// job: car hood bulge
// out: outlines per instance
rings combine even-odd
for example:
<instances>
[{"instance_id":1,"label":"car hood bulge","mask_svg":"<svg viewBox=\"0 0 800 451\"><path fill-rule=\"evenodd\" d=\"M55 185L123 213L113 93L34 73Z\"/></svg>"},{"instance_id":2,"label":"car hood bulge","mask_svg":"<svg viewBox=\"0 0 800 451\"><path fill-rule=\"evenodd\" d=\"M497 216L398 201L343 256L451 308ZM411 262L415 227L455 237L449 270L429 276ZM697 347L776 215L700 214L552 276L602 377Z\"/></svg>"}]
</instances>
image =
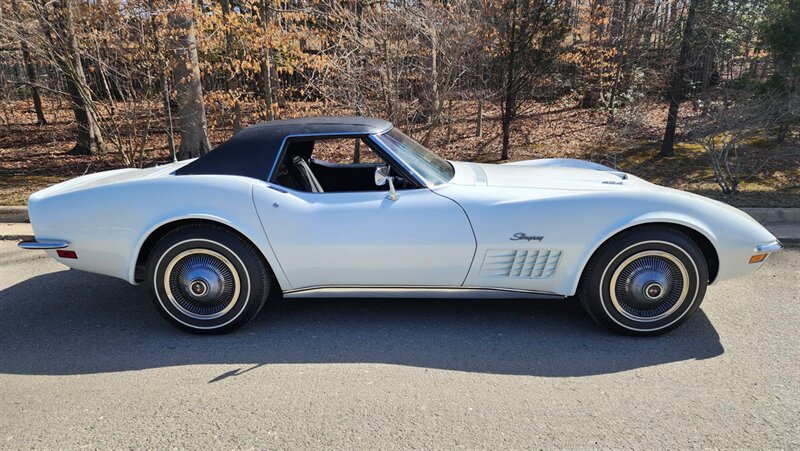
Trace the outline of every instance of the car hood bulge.
<instances>
[{"instance_id":1,"label":"car hood bulge","mask_svg":"<svg viewBox=\"0 0 800 451\"><path fill-rule=\"evenodd\" d=\"M570 164L570 160L556 164L553 160L534 160L511 164L487 164L456 162L451 162L457 172L451 183L458 185L467 185L514 188L534 188L583 191L595 191L618 190L628 187L650 185L643 180L590 162L577 162Z\"/></svg>"},{"instance_id":2,"label":"car hood bulge","mask_svg":"<svg viewBox=\"0 0 800 451\"><path fill-rule=\"evenodd\" d=\"M503 164L485 164L458 162L451 162L455 169L455 175L449 185L498 188L491 190L498 199L518 200L525 201L525 197L519 198L520 190L529 190L531 198L541 198L565 195L620 191L631 193L651 195L653 200L661 200L670 199L681 204L685 208L696 208L695 215L699 211L727 212L737 217L750 226L758 226L759 231L767 232L755 220L746 213L727 204L692 193L657 185L635 176L617 171L599 164L580 160L564 159L542 159ZM768 235L762 234L762 240L769 240Z\"/></svg>"}]
</instances>

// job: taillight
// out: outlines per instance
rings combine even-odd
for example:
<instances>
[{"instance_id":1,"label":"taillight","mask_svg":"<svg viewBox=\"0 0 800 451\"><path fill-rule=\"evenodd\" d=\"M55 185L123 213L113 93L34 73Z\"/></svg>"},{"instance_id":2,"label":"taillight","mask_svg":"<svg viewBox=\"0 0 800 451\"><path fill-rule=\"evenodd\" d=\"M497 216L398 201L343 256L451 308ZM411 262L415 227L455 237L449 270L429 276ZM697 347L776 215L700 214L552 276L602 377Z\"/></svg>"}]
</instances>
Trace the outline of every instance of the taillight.
<instances>
[{"instance_id":1,"label":"taillight","mask_svg":"<svg viewBox=\"0 0 800 451\"><path fill-rule=\"evenodd\" d=\"M60 258L71 259L76 259L78 258L76 252L72 250L57 250L57 254Z\"/></svg>"}]
</instances>

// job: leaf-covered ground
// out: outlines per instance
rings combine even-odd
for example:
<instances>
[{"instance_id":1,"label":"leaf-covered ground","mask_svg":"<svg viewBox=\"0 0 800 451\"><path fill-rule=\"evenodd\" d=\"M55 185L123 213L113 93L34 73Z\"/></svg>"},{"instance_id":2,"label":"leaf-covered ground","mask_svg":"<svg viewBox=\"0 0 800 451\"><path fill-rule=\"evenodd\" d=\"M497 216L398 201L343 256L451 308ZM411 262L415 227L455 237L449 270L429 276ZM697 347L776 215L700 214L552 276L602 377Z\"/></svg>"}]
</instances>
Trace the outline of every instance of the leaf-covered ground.
<instances>
[{"instance_id":1,"label":"leaf-covered ground","mask_svg":"<svg viewBox=\"0 0 800 451\"><path fill-rule=\"evenodd\" d=\"M737 206L769 206L800 207L800 137L795 129L785 144L778 147L769 133L750 141L739 153L742 177L741 192L732 197L723 195L715 181L708 157L700 145L682 139L680 127L675 157L657 158L666 109L663 103L651 103L618 111L614 122L609 122L607 111L576 109L573 105L532 103L525 106L515 124L510 153L511 160L542 158L571 158L586 159L612 166L654 182L719 199ZM72 116L66 105L49 101L45 103L49 125L37 126L29 101L0 103L0 205L24 205L29 194L48 185L87 173L123 167L122 158L114 151L98 156L73 156L66 154L74 146ZM477 107L476 102L454 102L451 129L445 124L437 128L428 146L447 159L486 162L500 162L500 109L495 105L486 104L482 137L476 137ZM144 167L170 161L164 130L152 130L144 151ZM212 145L218 144L231 135L231 115L212 104L208 112ZM347 114L348 110L317 103L296 102L285 108L282 117L294 117L331 114ZM259 121L254 105L245 105L244 125ZM420 141L424 134L423 126L409 127L399 126ZM682 106L681 118L699 114L687 103Z\"/></svg>"}]
</instances>

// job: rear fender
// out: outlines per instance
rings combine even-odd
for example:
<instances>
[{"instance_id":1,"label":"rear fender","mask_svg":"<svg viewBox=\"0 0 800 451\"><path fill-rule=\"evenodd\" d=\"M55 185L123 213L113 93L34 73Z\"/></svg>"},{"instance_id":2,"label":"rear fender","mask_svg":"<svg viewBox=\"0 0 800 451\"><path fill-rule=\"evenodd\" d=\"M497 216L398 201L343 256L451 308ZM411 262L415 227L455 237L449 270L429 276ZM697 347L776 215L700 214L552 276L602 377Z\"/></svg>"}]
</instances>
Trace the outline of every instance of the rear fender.
<instances>
[{"instance_id":1,"label":"rear fender","mask_svg":"<svg viewBox=\"0 0 800 451\"><path fill-rule=\"evenodd\" d=\"M127 279L131 284L136 284L136 271L137 261L144 245L147 240L153 233L161 228L170 224L190 220L207 221L227 227L239 233L246 238L258 249L268 262L282 290L288 289L290 285L284 274L260 223L254 224L243 218L232 218L228 215L222 216L218 214L201 214L175 213L167 218L151 224L145 232L137 240L128 265L128 274Z\"/></svg>"}]
</instances>

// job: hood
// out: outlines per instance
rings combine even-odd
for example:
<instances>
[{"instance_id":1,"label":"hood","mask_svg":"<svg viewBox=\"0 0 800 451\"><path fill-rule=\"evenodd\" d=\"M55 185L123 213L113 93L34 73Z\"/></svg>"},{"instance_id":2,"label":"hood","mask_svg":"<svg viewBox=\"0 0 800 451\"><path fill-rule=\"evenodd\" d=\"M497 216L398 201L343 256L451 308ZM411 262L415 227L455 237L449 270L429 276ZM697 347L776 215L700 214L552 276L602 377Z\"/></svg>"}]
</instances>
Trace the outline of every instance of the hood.
<instances>
[{"instance_id":1,"label":"hood","mask_svg":"<svg viewBox=\"0 0 800 451\"><path fill-rule=\"evenodd\" d=\"M599 164L581 160L569 159L542 159L503 164L484 164L460 162L452 162L456 172L451 184L463 186L478 186L516 188L533 188L542 190L571 191L593 192L604 191L631 191L656 193L660 196L676 199L685 205L692 204L704 209L722 209L735 215L751 225L759 225L757 221L743 211L724 203L695 194L654 184L635 176L615 170Z\"/></svg>"},{"instance_id":2,"label":"hood","mask_svg":"<svg viewBox=\"0 0 800 451\"><path fill-rule=\"evenodd\" d=\"M456 162L451 162L457 172L452 183L458 185L468 185L517 188L533 188L588 191L618 190L650 183L643 180L598 164L579 160L559 159L544 159L505 164L487 164Z\"/></svg>"}]
</instances>

